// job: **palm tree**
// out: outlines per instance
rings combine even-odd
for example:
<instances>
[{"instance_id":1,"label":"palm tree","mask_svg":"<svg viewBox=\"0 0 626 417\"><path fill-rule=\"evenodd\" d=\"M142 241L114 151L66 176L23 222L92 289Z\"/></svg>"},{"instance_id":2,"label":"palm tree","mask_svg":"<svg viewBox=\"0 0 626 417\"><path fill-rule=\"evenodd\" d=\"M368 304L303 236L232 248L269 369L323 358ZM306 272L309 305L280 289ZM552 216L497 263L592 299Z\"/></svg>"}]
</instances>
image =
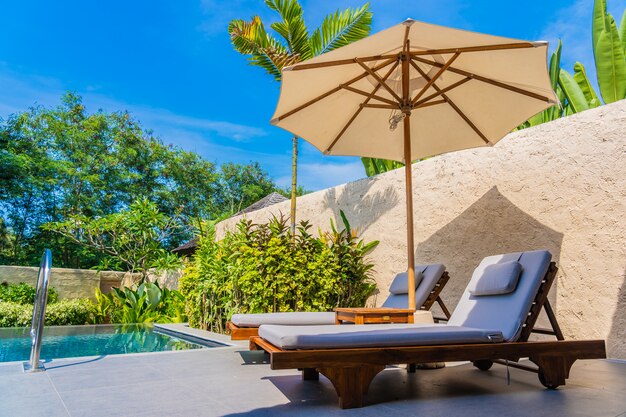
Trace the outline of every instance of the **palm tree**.
<instances>
[{"instance_id":1,"label":"palm tree","mask_svg":"<svg viewBox=\"0 0 626 417\"><path fill-rule=\"evenodd\" d=\"M280 15L280 20L269 25L278 36L278 38L266 31L265 26L259 17L255 16L249 21L239 19L231 20L228 29L235 50L248 57L250 65L259 66L280 82L283 68L346 45L369 35L372 18L368 3L358 9L347 9L342 12L338 11L325 17L320 27L310 34L304 21L302 8L297 0L265 0L265 4ZM291 211L290 215L292 236L295 236L296 209L297 171L298 137L294 136L292 140L293 149L292 160Z\"/></svg>"}]
</instances>

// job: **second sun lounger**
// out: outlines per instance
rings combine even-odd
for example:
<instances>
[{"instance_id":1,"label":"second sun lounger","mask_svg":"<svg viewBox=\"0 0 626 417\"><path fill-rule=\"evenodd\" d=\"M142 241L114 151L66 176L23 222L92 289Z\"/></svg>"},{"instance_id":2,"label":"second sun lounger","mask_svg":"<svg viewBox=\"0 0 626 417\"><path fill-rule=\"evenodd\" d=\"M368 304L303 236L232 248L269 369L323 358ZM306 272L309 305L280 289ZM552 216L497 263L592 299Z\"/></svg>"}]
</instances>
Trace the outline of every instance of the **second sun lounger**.
<instances>
[{"instance_id":1,"label":"second sun lounger","mask_svg":"<svg viewBox=\"0 0 626 417\"><path fill-rule=\"evenodd\" d=\"M552 389L564 384L573 363L579 359L594 359L606 357L604 340L565 341L547 298L548 292L556 276L557 268L548 251L527 252L487 257L479 265L447 325L408 326L391 324L363 326L280 326L264 325L259 328L259 336L250 339L250 348L264 350L269 353L271 369L302 369L304 379L317 379L320 372L331 380L339 397L340 408L362 407L370 382L386 365L402 363L416 363L450 361L472 361L477 368L485 371L495 362L505 360L511 366L538 373L540 383ZM535 329L535 323L542 309L545 309L553 329ZM531 332L555 335L559 341L528 342ZM536 368L516 363L526 356L535 364Z\"/></svg>"},{"instance_id":2,"label":"second sun lounger","mask_svg":"<svg viewBox=\"0 0 626 417\"><path fill-rule=\"evenodd\" d=\"M231 340L246 340L253 336L257 336L259 326L265 324L298 326L321 325L335 325L335 312L284 312L279 313L237 314L233 315L227 326L231 333ZM439 305L447 320L451 315L442 300L440 294L449 279L449 275L442 264L426 265L416 266L416 304L422 310L430 310L435 303ZM406 309L408 305L408 293L406 272L396 275L390 287L390 294L381 307Z\"/></svg>"}]
</instances>

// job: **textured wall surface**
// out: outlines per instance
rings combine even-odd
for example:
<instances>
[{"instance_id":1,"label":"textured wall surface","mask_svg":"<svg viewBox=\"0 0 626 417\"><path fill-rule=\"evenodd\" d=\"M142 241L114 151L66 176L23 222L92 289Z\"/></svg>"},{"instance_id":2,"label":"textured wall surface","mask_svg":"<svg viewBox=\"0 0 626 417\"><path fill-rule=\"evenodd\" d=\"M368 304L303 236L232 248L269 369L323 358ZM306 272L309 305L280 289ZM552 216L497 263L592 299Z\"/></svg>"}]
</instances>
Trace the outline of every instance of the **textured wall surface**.
<instances>
[{"instance_id":1,"label":"textured wall surface","mask_svg":"<svg viewBox=\"0 0 626 417\"><path fill-rule=\"evenodd\" d=\"M95 289L99 288L103 293L108 294L112 287L131 286L136 285L142 276L138 273L134 273L114 271L102 271L60 268L52 268L49 285L53 287L58 291L60 299L83 298L95 299ZM36 287L38 267L4 266L0 265L0 282L16 283L25 282ZM151 282L157 281L163 288L178 289L178 281L183 271L164 271L157 273L151 270L148 274L147 280Z\"/></svg>"},{"instance_id":2,"label":"textured wall surface","mask_svg":"<svg viewBox=\"0 0 626 417\"><path fill-rule=\"evenodd\" d=\"M606 338L610 358L626 358L626 100L536 127L512 133L491 148L481 148L442 155L414 165L413 173L415 252L416 263L443 262L452 277L442 295L449 307L455 306L474 269L483 257L495 254L545 248L550 250L559 267L556 285L549 295L567 339ZM371 256L380 293L371 303L382 302L387 294L387 288L395 273L406 269L406 239L404 170L390 172L299 197L297 218L310 220L315 228L328 229L330 218L337 219L340 208L367 241L377 239L381 242ZM256 222L264 222L273 214L289 214L289 201L245 215ZM218 237L239 221L238 216L218 224Z\"/></svg>"},{"instance_id":3,"label":"textured wall surface","mask_svg":"<svg viewBox=\"0 0 626 417\"><path fill-rule=\"evenodd\" d=\"M106 292L113 286L119 286L125 274L123 273L111 271L103 271L99 273L93 270L89 270L58 268L52 268L51 272L49 285L57 290L59 295L59 299L82 298L87 298L94 299L95 288L101 288ZM0 266L0 282L18 283L23 282L35 286L37 285L38 267L8 266Z\"/></svg>"}]
</instances>

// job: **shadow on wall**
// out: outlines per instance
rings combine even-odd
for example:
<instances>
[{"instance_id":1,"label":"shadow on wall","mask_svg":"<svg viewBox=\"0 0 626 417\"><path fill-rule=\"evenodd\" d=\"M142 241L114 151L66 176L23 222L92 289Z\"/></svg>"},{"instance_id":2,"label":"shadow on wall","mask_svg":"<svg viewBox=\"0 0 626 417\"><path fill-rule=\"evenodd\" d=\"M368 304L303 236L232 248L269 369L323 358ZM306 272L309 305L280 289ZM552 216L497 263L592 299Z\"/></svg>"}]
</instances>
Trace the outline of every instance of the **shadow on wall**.
<instances>
[{"instance_id":1,"label":"shadow on wall","mask_svg":"<svg viewBox=\"0 0 626 417\"><path fill-rule=\"evenodd\" d=\"M368 192L375 182L376 178L367 178L346 184L338 195L336 188L329 189L325 194L323 200L323 205L332 210L334 218L334 222L341 227L342 223L338 211L343 210L352 228L357 229L360 235L361 235L374 223L387 212L396 206L399 202L398 196L396 191L392 186L387 186L384 190L376 192L372 195L368 195Z\"/></svg>"},{"instance_id":2,"label":"shadow on wall","mask_svg":"<svg viewBox=\"0 0 626 417\"><path fill-rule=\"evenodd\" d=\"M626 358L626 268L624 274L623 281L618 294L616 309L613 316L611 328L606 342L607 348L607 356L610 358Z\"/></svg>"},{"instance_id":3,"label":"shadow on wall","mask_svg":"<svg viewBox=\"0 0 626 417\"><path fill-rule=\"evenodd\" d=\"M485 256L540 249L547 249L553 254L552 260L558 263L560 256L563 234L546 226L520 209L499 192L498 188L494 186L456 218L424 241L417 244L415 254L416 264L422 264L440 262L445 264L451 278L444 290L442 296L448 307L452 308L456 305L463 290L467 285L473 271ZM556 292L556 285L553 285L550 298L551 303L555 308Z\"/></svg>"}]
</instances>

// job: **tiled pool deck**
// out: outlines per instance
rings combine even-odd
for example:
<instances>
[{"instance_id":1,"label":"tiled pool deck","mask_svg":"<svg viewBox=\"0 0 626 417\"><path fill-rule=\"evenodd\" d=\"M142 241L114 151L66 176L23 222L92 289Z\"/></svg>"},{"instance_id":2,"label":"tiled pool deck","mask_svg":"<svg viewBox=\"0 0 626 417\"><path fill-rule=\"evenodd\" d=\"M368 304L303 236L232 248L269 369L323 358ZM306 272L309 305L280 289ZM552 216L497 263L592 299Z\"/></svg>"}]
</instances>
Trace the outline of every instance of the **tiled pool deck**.
<instances>
[{"instance_id":1,"label":"tiled pool deck","mask_svg":"<svg viewBox=\"0 0 626 417\"><path fill-rule=\"evenodd\" d=\"M389 368L375 378L370 388L367 408L342 410L337 407L337 398L331 383L322 376L319 381L301 381L298 371L271 371L262 352L247 352L247 343L238 342L236 346L198 350L55 360L46 364L47 371L35 374L23 374L19 363L0 364L0 416L14 417L97 416L378 416L523 416L621 416L626 417L626 362L602 360L580 361L574 364L567 385L555 391L544 390L534 374L510 368L511 384L506 385L506 368L496 365L488 372L480 372L468 364L436 370L419 370L412 375L399 368Z\"/></svg>"}]
</instances>

